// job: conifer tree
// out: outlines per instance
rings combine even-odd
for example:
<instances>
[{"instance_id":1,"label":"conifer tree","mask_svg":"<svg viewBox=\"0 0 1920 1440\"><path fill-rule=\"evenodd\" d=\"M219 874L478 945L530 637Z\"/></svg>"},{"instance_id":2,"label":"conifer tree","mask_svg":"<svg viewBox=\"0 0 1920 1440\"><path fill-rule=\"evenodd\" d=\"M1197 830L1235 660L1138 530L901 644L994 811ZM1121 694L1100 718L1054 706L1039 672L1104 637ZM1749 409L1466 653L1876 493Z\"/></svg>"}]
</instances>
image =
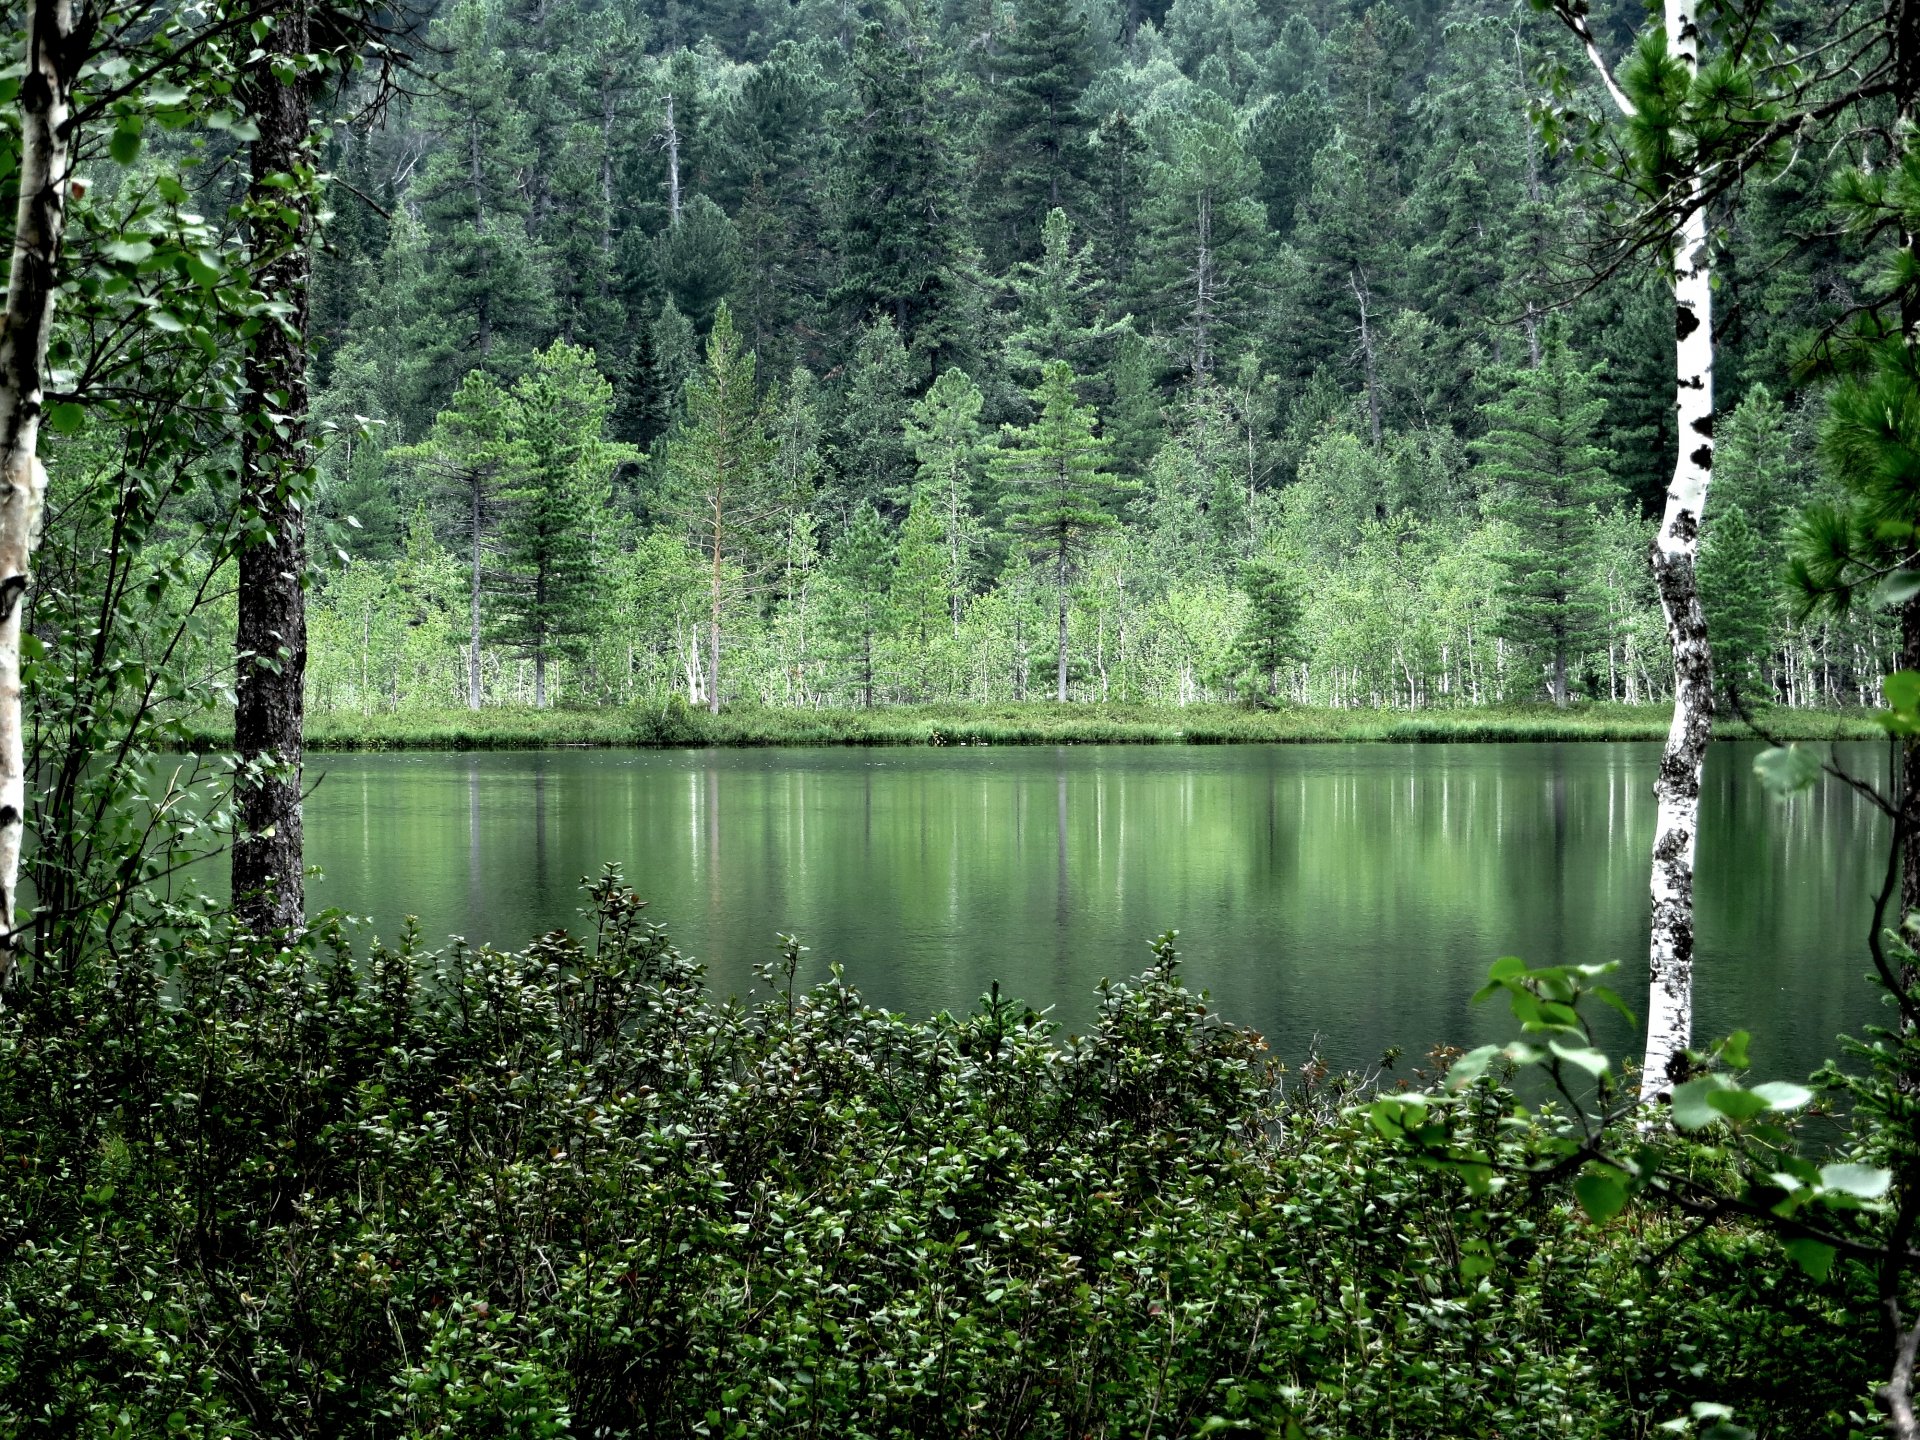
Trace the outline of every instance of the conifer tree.
<instances>
[{"instance_id":1,"label":"conifer tree","mask_svg":"<svg viewBox=\"0 0 1920 1440\"><path fill-rule=\"evenodd\" d=\"M480 710L483 698L481 659L487 557L493 549L510 459L508 427L510 399L493 378L480 370L465 375L446 409L436 417L431 430L420 444L391 451L389 458L425 477L468 561L469 623L466 662L468 707Z\"/></svg>"},{"instance_id":2,"label":"conifer tree","mask_svg":"<svg viewBox=\"0 0 1920 1440\"><path fill-rule=\"evenodd\" d=\"M686 423L668 445L668 463L679 520L706 563L707 577L708 708L720 712L723 623L742 586L752 586L775 560L784 502L772 483L774 447L767 433L768 409L756 391L754 356L743 349L728 307L722 302L707 342L705 366L689 379L685 392Z\"/></svg>"},{"instance_id":3,"label":"conifer tree","mask_svg":"<svg viewBox=\"0 0 1920 1440\"><path fill-rule=\"evenodd\" d=\"M1041 252L1042 228L1051 210L1080 213L1089 167L1087 133L1091 127L1081 109L1082 97L1092 76L1092 51L1085 11L1075 0L1022 0L1013 29L1004 37L996 60L998 83L991 93L988 147L983 173L990 190L994 240L988 255L1001 262L1032 258Z\"/></svg>"},{"instance_id":4,"label":"conifer tree","mask_svg":"<svg viewBox=\"0 0 1920 1440\"><path fill-rule=\"evenodd\" d=\"M1737 501L1727 501L1718 510L1701 542L1699 584L1713 650L1717 683L1752 699L1760 696L1767 681L1767 661L1770 648L1775 590L1760 532Z\"/></svg>"},{"instance_id":5,"label":"conifer tree","mask_svg":"<svg viewBox=\"0 0 1920 1440\"><path fill-rule=\"evenodd\" d=\"M1100 283L1088 270L1085 246L1075 246L1074 226L1064 210L1057 207L1049 213L1043 229L1041 255L1037 261L1017 263L1007 281L1015 303L1015 327L1006 344L1006 356L1015 379L1027 388L1037 384L1044 365L1053 360L1066 360L1083 379L1103 373L1107 343L1117 327L1101 320Z\"/></svg>"},{"instance_id":6,"label":"conifer tree","mask_svg":"<svg viewBox=\"0 0 1920 1440\"><path fill-rule=\"evenodd\" d=\"M1619 503L1619 490L1606 469L1609 453L1594 442L1606 402L1594 393L1599 372L1580 369L1560 326L1547 334L1540 368L1509 371L1507 394L1482 408L1488 432L1477 446L1486 479L1496 487L1495 511L1513 527L1515 547L1500 556L1501 634L1545 658L1554 704L1567 704L1569 663L1605 633L1603 606L1592 581L1598 512Z\"/></svg>"},{"instance_id":7,"label":"conifer tree","mask_svg":"<svg viewBox=\"0 0 1920 1440\"><path fill-rule=\"evenodd\" d=\"M935 60L928 37L915 27L898 36L874 23L865 29L855 49L854 70L860 117L846 150L840 230L843 274L832 296L845 313L863 321L877 312L890 318L917 371L919 384L963 357L968 344L966 273L968 268L955 200L957 187L945 110L936 89Z\"/></svg>"},{"instance_id":8,"label":"conifer tree","mask_svg":"<svg viewBox=\"0 0 1920 1440\"><path fill-rule=\"evenodd\" d=\"M911 400L912 368L900 335L890 315L878 315L861 332L847 376L847 388L833 444L833 475L829 497L845 521L862 505L903 505L912 481L912 456L902 432Z\"/></svg>"},{"instance_id":9,"label":"conifer tree","mask_svg":"<svg viewBox=\"0 0 1920 1440\"><path fill-rule=\"evenodd\" d=\"M498 0L463 0L434 24L434 42L450 59L423 102L424 124L441 142L430 151L420 178L409 194L429 230L430 281L426 294L441 323L432 336L430 397L436 404L474 363L510 373L549 332L553 311L550 273L526 230L529 207L521 178L535 163L526 116L515 100L510 68L500 41L501 14Z\"/></svg>"},{"instance_id":10,"label":"conifer tree","mask_svg":"<svg viewBox=\"0 0 1920 1440\"><path fill-rule=\"evenodd\" d=\"M1276 558L1264 557L1246 562L1240 568L1239 583L1250 604L1235 646L1240 663L1263 680L1268 699L1277 698L1280 669L1299 655L1298 629L1301 621L1300 597L1286 567Z\"/></svg>"},{"instance_id":11,"label":"conifer tree","mask_svg":"<svg viewBox=\"0 0 1920 1440\"><path fill-rule=\"evenodd\" d=\"M917 487L899 536L889 592L890 605L897 632L914 655L924 659L937 634L949 628L953 588L949 580L950 560L945 537L946 522L940 496L931 486Z\"/></svg>"},{"instance_id":12,"label":"conifer tree","mask_svg":"<svg viewBox=\"0 0 1920 1440\"><path fill-rule=\"evenodd\" d=\"M979 420L984 401L979 389L962 369L950 369L942 374L910 411L905 434L917 460L918 483L915 505L929 504L937 509L945 558L944 579L952 628L957 635L972 581L980 534L976 501L984 443Z\"/></svg>"},{"instance_id":13,"label":"conifer tree","mask_svg":"<svg viewBox=\"0 0 1920 1440\"><path fill-rule=\"evenodd\" d=\"M1056 700L1067 700L1069 588L1094 538L1117 524L1112 508L1127 487L1107 469L1107 443L1096 434L1097 412L1077 400L1073 368L1063 360L1048 363L1032 399L1038 415L1027 427L1003 427L1002 446L990 463L995 478L1009 493L1008 530L1023 543L1031 560L1045 567L1057 601Z\"/></svg>"},{"instance_id":14,"label":"conifer tree","mask_svg":"<svg viewBox=\"0 0 1920 1440\"><path fill-rule=\"evenodd\" d=\"M893 559L892 546L886 527L873 505L863 503L857 506L846 529L830 553L826 568L832 587L827 607L827 627L852 665L863 708L873 707L876 687L875 647L888 631L891 614L889 590Z\"/></svg>"},{"instance_id":15,"label":"conifer tree","mask_svg":"<svg viewBox=\"0 0 1920 1440\"><path fill-rule=\"evenodd\" d=\"M591 352L558 340L534 358L533 368L514 386L509 417L511 429L511 483L499 539L500 576L490 629L494 638L526 654L534 666L534 705L546 705L548 666L554 659L578 654L602 620L603 574L599 551L607 541L602 526L614 468L637 453L605 438L613 403L613 387L597 372Z\"/></svg>"},{"instance_id":16,"label":"conifer tree","mask_svg":"<svg viewBox=\"0 0 1920 1440\"><path fill-rule=\"evenodd\" d=\"M1204 380L1244 331L1253 309L1266 239L1266 216L1255 194L1256 171L1243 146L1231 107L1216 96L1201 96L1185 114L1167 117L1161 160L1153 169L1145 258L1135 281L1139 310L1157 334L1176 344L1180 368L1196 381Z\"/></svg>"}]
</instances>

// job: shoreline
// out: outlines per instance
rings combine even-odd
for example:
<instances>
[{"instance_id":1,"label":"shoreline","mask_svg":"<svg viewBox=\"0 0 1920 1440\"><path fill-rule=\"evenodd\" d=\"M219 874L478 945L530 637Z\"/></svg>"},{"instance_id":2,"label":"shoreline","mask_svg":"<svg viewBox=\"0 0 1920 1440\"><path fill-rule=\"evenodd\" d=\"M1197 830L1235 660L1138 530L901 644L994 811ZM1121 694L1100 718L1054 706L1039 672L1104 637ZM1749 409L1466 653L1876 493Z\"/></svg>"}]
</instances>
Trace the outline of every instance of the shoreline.
<instances>
[{"instance_id":1,"label":"shoreline","mask_svg":"<svg viewBox=\"0 0 1920 1440\"><path fill-rule=\"evenodd\" d=\"M584 748L702 748L1098 744L1399 743L1531 743L1565 741L1657 741L1665 737L1672 713L1667 705L1588 704L1559 711L1547 705L1398 711L1285 708L1258 711L1224 704L1171 707L1029 703L994 706L893 706L864 710L732 709L715 716L678 706L580 710L507 707L364 716L332 714L309 716L304 743L310 751L436 750L441 751ZM1870 710L1773 710L1760 717L1771 736L1794 741L1872 740L1885 736ZM226 748L233 742L228 725L200 726L190 738L193 747ZM1724 718L1716 724L1716 739L1762 739L1744 723Z\"/></svg>"}]
</instances>

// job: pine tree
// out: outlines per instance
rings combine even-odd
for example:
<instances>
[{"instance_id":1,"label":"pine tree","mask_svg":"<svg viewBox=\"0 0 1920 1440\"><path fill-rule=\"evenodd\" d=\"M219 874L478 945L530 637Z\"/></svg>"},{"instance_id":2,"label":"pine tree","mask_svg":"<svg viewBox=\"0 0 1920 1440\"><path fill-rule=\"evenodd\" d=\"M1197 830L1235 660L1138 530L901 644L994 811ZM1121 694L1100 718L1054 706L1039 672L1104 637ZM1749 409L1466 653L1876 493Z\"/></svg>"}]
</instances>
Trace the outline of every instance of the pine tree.
<instances>
[{"instance_id":1,"label":"pine tree","mask_svg":"<svg viewBox=\"0 0 1920 1440\"><path fill-rule=\"evenodd\" d=\"M596 369L592 353L560 340L534 357L534 367L514 386L510 410L512 475L499 547L501 577L490 628L494 638L525 653L534 662L534 705L546 705L548 665L553 659L577 655L602 621L604 535L599 534L615 468L637 454L605 438L613 403L613 388Z\"/></svg>"},{"instance_id":2,"label":"pine tree","mask_svg":"<svg viewBox=\"0 0 1920 1440\"><path fill-rule=\"evenodd\" d=\"M826 609L827 627L844 655L851 663L864 708L873 707L876 687L876 648L890 629L891 613L889 590L893 559L891 542L884 523L872 505L862 504L856 508L845 531L831 551L826 568L832 587Z\"/></svg>"},{"instance_id":3,"label":"pine tree","mask_svg":"<svg viewBox=\"0 0 1920 1440\"><path fill-rule=\"evenodd\" d=\"M833 443L829 501L846 523L860 506L903 506L912 481L912 457L902 432L911 400L911 368L905 347L891 317L881 315L862 330L847 375L845 396Z\"/></svg>"},{"instance_id":4,"label":"pine tree","mask_svg":"<svg viewBox=\"0 0 1920 1440\"><path fill-rule=\"evenodd\" d=\"M431 430L420 444L390 451L390 459L428 481L446 532L450 531L467 560L469 584L468 646L466 658L468 707L478 711L482 703L481 653L488 576L487 559L493 550L512 459L509 432L510 398L492 377L479 370L465 376L445 410L436 417Z\"/></svg>"},{"instance_id":5,"label":"pine tree","mask_svg":"<svg viewBox=\"0 0 1920 1440\"><path fill-rule=\"evenodd\" d=\"M723 624L729 607L778 560L778 539L785 503L772 486L774 447L767 434L768 410L756 391L754 356L743 349L728 307L722 302L707 342L705 366L688 381L685 393L686 422L668 445L668 465L674 488L673 501L681 523L707 567L708 709L716 715L720 710Z\"/></svg>"},{"instance_id":6,"label":"pine tree","mask_svg":"<svg viewBox=\"0 0 1920 1440\"><path fill-rule=\"evenodd\" d=\"M1605 633L1604 608L1593 583L1597 513L1618 503L1621 494L1606 468L1610 455L1593 439L1607 405L1594 393L1600 371L1580 369L1560 325L1546 335L1540 368L1511 371L1505 396L1481 408L1488 432L1477 445L1485 478L1496 487L1495 511L1513 528L1516 547L1500 556L1501 634L1545 658L1555 705L1568 703L1568 665Z\"/></svg>"},{"instance_id":7,"label":"pine tree","mask_svg":"<svg viewBox=\"0 0 1920 1440\"><path fill-rule=\"evenodd\" d=\"M1023 542L1030 558L1046 567L1055 593L1057 626L1056 700L1067 700L1069 599L1071 583L1095 536L1117 524L1112 508L1126 488L1107 468L1107 443L1096 435L1097 413L1077 400L1073 368L1062 360L1046 365L1041 382L1031 397L1038 414L1029 426L1003 428L1001 449L992 457L991 468L996 479L1009 493L1008 530Z\"/></svg>"},{"instance_id":8,"label":"pine tree","mask_svg":"<svg viewBox=\"0 0 1920 1440\"><path fill-rule=\"evenodd\" d=\"M1763 694L1766 678L1775 606L1775 588L1766 561L1760 533L1737 500L1720 505L1701 542L1699 585L1713 649L1716 682L1750 698Z\"/></svg>"},{"instance_id":9,"label":"pine tree","mask_svg":"<svg viewBox=\"0 0 1920 1440\"><path fill-rule=\"evenodd\" d=\"M967 279L969 267L957 221L957 178L953 172L946 115L936 92L934 60L927 37L916 29L898 37L876 23L867 27L854 52L854 70L860 117L846 149L840 228L843 275L832 297L843 313L863 322L876 313L890 318L917 371L909 383L923 384L948 365L962 361L969 346Z\"/></svg>"},{"instance_id":10,"label":"pine tree","mask_svg":"<svg viewBox=\"0 0 1920 1440\"><path fill-rule=\"evenodd\" d=\"M925 658L938 634L949 629L953 590L949 577L951 563L945 532L947 523L940 494L931 485L917 487L897 543L895 563L888 598L898 634L916 657Z\"/></svg>"},{"instance_id":11,"label":"pine tree","mask_svg":"<svg viewBox=\"0 0 1920 1440\"><path fill-rule=\"evenodd\" d=\"M1087 133L1091 127L1080 106L1092 74L1092 49L1084 9L1074 0L1022 0L1013 29L1004 39L995 63L999 82L991 93L986 163L980 168L990 193L985 211L993 217L989 257L1001 265L1040 254L1043 226L1051 210L1081 211L1089 168Z\"/></svg>"},{"instance_id":12,"label":"pine tree","mask_svg":"<svg viewBox=\"0 0 1920 1440\"><path fill-rule=\"evenodd\" d=\"M425 294L441 323L432 338L430 400L437 405L474 363L510 374L551 330L553 311L550 274L527 230L529 206L519 179L534 162L526 117L515 101L510 69L499 39L501 20L498 0L461 0L432 27L435 44L450 59L422 104L424 126L439 137L409 195L429 230L430 282Z\"/></svg>"},{"instance_id":13,"label":"pine tree","mask_svg":"<svg viewBox=\"0 0 1920 1440\"><path fill-rule=\"evenodd\" d=\"M1241 565L1238 584L1249 600L1249 608L1236 642L1236 655L1242 665L1264 680L1268 700L1277 699L1279 671L1300 653L1298 634L1302 610L1299 594L1285 565L1276 558L1263 557Z\"/></svg>"},{"instance_id":14,"label":"pine tree","mask_svg":"<svg viewBox=\"0 0 1920 1440\"><path fill-rule=\"evenodd\" d=\"M1026 388L1037 384L1044 365L1053 360L1066 360L1082 378L1103 374L1106 350L1117 327L1101 320L1100 282L1087 271L1085 247L1074 244L1074 225L1062 208L1050 211L1043 230L1041 255L1038 261L1017 263L1007 281L1015 303L1015 327L1004 348L1013 377Z\"/></svg>"},{"instance_id":15,"label":"pine tree","mask_svg":"<svg viewBox=\"0 0 1920 1440\"><path fill-rule=\"evenodd\" d=\"M980 536L977 496L984 443L979 420L984 401L980 391L964 371L952 368L942 374L910 411L905 433L918 463L915 509L930 504L938 510L945 561L943 575L952 629L957 634L972 583Z\"/></svg>"},{"instance_id":16,"label":"pine tree","mask_svg":"<svg viewBox=\"0 0 1920 1440\"><path fill-rule=\"evenodd\" d=\"M1161 161L1153 169L1145 259L1134 281L1139 313L1157 335L1177 344L1181 369L1197 382L1211 374L1220 357L1234 348L1252 315L1267 237L1266 216L1254 195L1258 172L1245 152L1231 106L1216 97L1202 96L1184 114L1166 117Z\"/></svg>"}]
</instances>

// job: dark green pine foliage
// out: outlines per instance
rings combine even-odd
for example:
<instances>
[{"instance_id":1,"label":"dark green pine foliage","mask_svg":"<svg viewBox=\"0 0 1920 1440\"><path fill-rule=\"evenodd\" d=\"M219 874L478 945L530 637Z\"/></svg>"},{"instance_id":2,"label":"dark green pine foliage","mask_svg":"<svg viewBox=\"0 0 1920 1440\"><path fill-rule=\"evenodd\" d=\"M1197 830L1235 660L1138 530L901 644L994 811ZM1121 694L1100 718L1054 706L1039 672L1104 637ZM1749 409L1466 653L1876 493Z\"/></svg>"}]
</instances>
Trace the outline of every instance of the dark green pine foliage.
<instances>
[{"instance_id":1,"label":"dark green pine foliage","mask_svg":"<svg viewBox=\"0 0 1920 1440\"><path fill-rule=\"evenodd\" d=\"M883 507L903 513L914 478L914 461L904 428L913 398L912 366L891 317L880 317L862 330L846 377L846 389L830 444L830 472L825 498L837 521L848 524L860 506Z\"/></svg>"},{"instance_id":2,"label":"dark green pine foliage","mask_svg":"<svg viewBox=\"0 0 1920 1440\"><path fill-rule=\"evenodd\" d=\"M1541 367L1510 371L1505 394L1482 408L1488 432L1476 446L1486 479L1495 487L1495 510L1513 529L1514 547L1498 557L1503 573L1497 593L1502 607L1498 631L1545 667L1554 704L1567 704L1569 667L1605 634L1605 612L1594 581L1598 512L1617 504L1620 491L1607 470L1608 452L1594 441L1607 405L1595 392L1599 372L1581 369L1559 325L1545 334Z\"/></svg>"},{"instance_id":3,"label":"dark green pine foliage","mask_svg":"<svg viewBox=\"0 0 1920 1440\"><path fill-rule=\"evenodd\" d=\"M1280 670L1300 655L1298 631L1302 615L1301 597L1284 564L1275 558L1263 557L1243 563L1239 573L1239 584L1248 601L1248 609L1235 643L1237 661L1255 677L1269 701L1278 698Z\"/></svg>"},{"instance_id":4,"label":"dark green pine foliage","mask_svg":"<svg viewBox=\"0 0 1920 1440\"><path fill-rule=\"evenodd\" d=\"M1128 293L1140 246L1140 207L1151 157L1145 136L1124 110L1115 110L1100 124L1091 141L1090 178L1090 231L1097 264L1112 294Z\"/></svg>"},{"instance_id":5,"label":"dark green pine foliage","mask_svg":"<svg viewBox=\"0 0 1920 1440\"><path fill-rule=\"evenodd\" d=\"M1014 304L1014 329L1007 342L1005 352L1013 378L1025 388L1038 384L1044 364L1058 359L1070 362L1077 374L1090 380L1105 376L1115 327L1103 321L1102 285L1089 268L1085 244L1076 240L1075 227L1063 208L1049 213L1043 232L1042 252L1036 261L1017 263L1007 280Z\"/></svg>"},{"instance_id":6,"label":"dark green pine foliage","mask_svg":"<svg viewBox=\"0 0 1920 1440\"><path fill-rule=\"evenodd\" d=\"M804 50L784 44L750 74L717 123L715 197L732 213L740 242L740 265L731 307L763 373L779 375L799 361L817 361L831 261L823 203L828 177L825 118L828 90L825 76Z\"/></svg>"},{"instance_id":7,"label":"dark green pine foliage","mask_svg":"<svg viewBox=\"0 0 1920 1440\"><path fill-rule=\"evenodd\" d=\"M499 373L514 373L551 331L553 312L550 275L527 230L529 207L521 179L535 160L526 117L515 100L513 70L500 40L501 16L497 0L461 0L432 27L435 46L448 60L422 102L422 123L437 139L409 196L427 226L429 262L427 297L437 322L428 345L428 401L437 409L466 370L479 363Z\"/></svg>"},{"instance_id":8,"label":"dark green pine foliage","mask_svg":"<svg viewBox=\"0 0 1920 1440\"><path fill-rule=\"evenodd\" d=\"M1265 212L1257 199L1258 169L1246 153L1233 108L1217 96L1202 94L1184 113L1164 117L1157 141L1158 160L1152 172L1144 261L1134 278L1135 312L1175 355L1175 368L1196 382L1205 380L1246 334L1263 291L1262 279L1269 241Z\"/></svg>"},{"instance_id":9,"label":"dark green pine foliage","mask_svg":"<svg viewBox=\"0 0 1920 1440\"><path fill-rule=\"evenodd\" d=\"M1715 682L1723 689L1731 687L1750 699L1760 696L1767 683L1767 667L1777 591L1761 533L1737 501L1716 506L1702 538L1699 565L1699 585L1713 651Z\"/></svg>"},{"instance_id":10,"label":"dark green pine foliage","mask_svg":"<svg viewBox=\"0 0 1920 1440\"><path fill-rule=\"evenodd\" d=\"M981 169L988 260L997 268L1040 255L1045 219L1054 208L1082 216L1091 158L1086 142L1092 126L1082 110L1082 98L1093 73L1092 49L1084 7L1075 0L1023 0L1016 13L1017 22L1001 41L994 68L998 82L990 95L987 143Z\"/></svg>"},{"instance_id":11,"label":"dark green pine foliage","mask_svg":"<svg viewBox=\"0 0 1920 1440\"><path fill-rule=\"evenodd\" d=\"M1056 699L1064 703L1068 693L1069 607L1072 583L1095 537L1118 524L1113 510L1129 487L1108 469L1108 443L1096 434L1097 412L1079 402L1073 368L1063 360L1048 364L1031 399L1038 414L1028 426L1003 428L1002 448L991 460L992 476L1005 492L1007 530L1022 543L1031 561L1044 568L1057 602Z\"/></svg>"},{"instance_id":12,"label":"dark green pine foliage","mask_svg":"<svg viewBox=\"0 0 1920 1440\"><path fill-rule=\"evenodd\" d=\"M920 390L950 364L966 364L970 338L968 273L946 117L939 95L938 60L925 34L915 28L898 35L875 23L863 31L854 53L854 84L858 107L846 151L839 233L844 273L832 296L846 318L858 324L877 314L890 318L913 363L912 383Z\"/></svg>"},{"instance_id":13,"label":"dark green pine foliage","mask_svg":"<svg viewBox=\"0 0 1920 1440\"><path fill-rule=\"evenodd\" d=\"M1315 86L1285 97L1271 97L1254 109L1246 123L1246 149L1260 170L1256 196L1262 202L1275 237L1284 239L1292 235L1297 213L1311 183L1313 158L1333 133L1332 108L1323 92Z\"/></svg>"},{"instance_id":14,"label":"dark green pine foliage","mask_svg":"<svg viewBox=\"0 0 1920 1440\"><path fill-rule=\"evenodd\" d=\"M851 673L864 707L874 705L876 682L876 646L888 628L888 597L893 567L893 544L884 521L870 504L856 506L846 530L831 552L826 570L832 583L826 617L827 627Z\"/></svg>"},{"instance_id":15,"label":"dark green pine foliage","mask_svg":"<svg viewBox=\"0 0 1920 1440\"><path fill-rule=\"evenodd\" d=\"M524 654L533 664L535 706L545 706L549 665L557 657L573 656L601 623L605 590L598 558L612 472L631 453L604 438L613 402L612 386L598 373L592 353L560 341L535 357L532 368L511 391L512 479L498 541L499 573L494 579L490 637Z\"/></svg>"}]
</instances>

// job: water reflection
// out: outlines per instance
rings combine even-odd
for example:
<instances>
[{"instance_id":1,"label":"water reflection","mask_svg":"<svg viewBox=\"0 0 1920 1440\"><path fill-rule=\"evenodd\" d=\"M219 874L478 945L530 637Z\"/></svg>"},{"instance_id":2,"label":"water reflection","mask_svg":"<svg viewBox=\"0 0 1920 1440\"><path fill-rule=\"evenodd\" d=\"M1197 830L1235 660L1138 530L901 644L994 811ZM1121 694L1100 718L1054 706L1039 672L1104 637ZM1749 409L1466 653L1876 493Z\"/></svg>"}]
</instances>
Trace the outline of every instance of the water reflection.
<instances>
[{"instance_id":1,"label":"water reflection","mask_svg":"<svg viewBox=\"0 0 1920 1440\"><path fill-rule=\"evenodd\" d=\"M1466 1004L1491 958L1512 952L1540 962L1622 959L1627 993L1639 988L1655 745L1093 747L1053 749L575 752L465 756L334 756L306 814L311 857L325 870L312 901L372 915L385 933L416 913L426 933L516 943L575 918L578 881L614 859L723 989L748 989L778 930L799 933L820 972L834 960L877 1002L918 1013L970 1005L991 980L1082 1025L1098 979L1139 969L1154 934L1177 927L1192 975L1229 1015L1260 1027L1281 1052L1297 1056L1316 1038L1337 1063L1368 1063L1390 1044L1417 1054L1432 1042L1474 1043L1502 1032L1501 1016ZM1719 746L1710 764L1700 853L1702 1028L1753 1027L1765 1069L1804 1071L1872 1013L1860 940L1877 867L1878 819L1861 799L1833 787L1780 805L1750 781L1751 748ZM1848 758L1868 771L1885 768L1879 750L1861 746Z\"/></svg>"}]
</instances>

